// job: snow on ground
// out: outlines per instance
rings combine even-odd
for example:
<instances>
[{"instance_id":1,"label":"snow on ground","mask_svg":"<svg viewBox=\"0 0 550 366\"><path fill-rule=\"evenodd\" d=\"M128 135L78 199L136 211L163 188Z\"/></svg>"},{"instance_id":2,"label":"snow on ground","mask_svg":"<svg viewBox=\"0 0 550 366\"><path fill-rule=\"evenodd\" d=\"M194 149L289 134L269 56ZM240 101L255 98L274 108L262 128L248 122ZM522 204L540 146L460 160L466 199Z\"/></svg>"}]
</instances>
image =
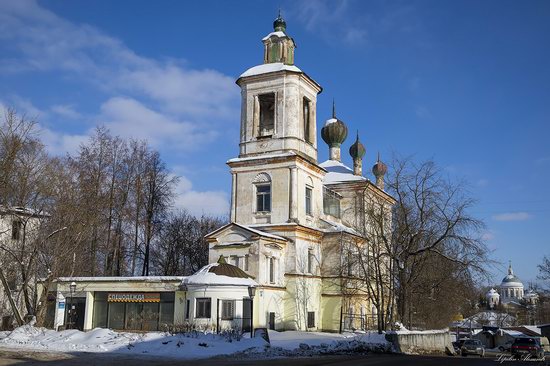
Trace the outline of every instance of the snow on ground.
<instances>
[{"instance_id":1,"label":"snow on ground","mask_svg":"<svg viewBox=\"0 0 550 366\"><path fill-rule=\"evenodd\" d=\"M56 331L26 325L16 329L12 332L0 332L0 348L37 350L57 352L107 352L138 355L142 354L182 359L193 359L235 354L244 357L264 358L333 353L351 352L384 351L390 348L383 336L375 333L356 334L350 333L338 334L294 331L282 332L269 331L271 346L260 338L251 339L247 337L232 337L220 335L199 333L172 334L159 332L141 333L117 332L112 330L99 328L86 332L76 330Z\"/></svg>"}]
</instances>

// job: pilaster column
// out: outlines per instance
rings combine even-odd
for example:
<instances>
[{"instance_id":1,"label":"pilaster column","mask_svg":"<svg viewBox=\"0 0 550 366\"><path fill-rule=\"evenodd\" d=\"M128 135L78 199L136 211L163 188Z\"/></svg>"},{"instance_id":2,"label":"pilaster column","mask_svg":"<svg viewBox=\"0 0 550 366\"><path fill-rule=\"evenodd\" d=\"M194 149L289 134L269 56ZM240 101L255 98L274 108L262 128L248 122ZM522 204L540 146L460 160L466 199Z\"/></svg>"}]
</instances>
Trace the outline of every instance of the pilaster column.
<instances>
[{"instance_id":1,"label":"pilaster column","mask_svg":"<svg viewBox=\"0 0 550 366\"><path fill-rule=\"evenodd\" d=\"M237 211L237 204L236 200L237 194L237 175L236 173L232 173L232 184L231 203L230 222L234 222L236 221Z\"/></svg>"},{"instance_id":2,"label":"pilaster column","mask_svg":"<svg viewBox=\"0 0 550 366\"><path fill-rule=\"evenodd\" d=\"M289 221L294 222L298 221L298 200L297 177L297 168L293 166L290 170L290 189L289 212Z\"/></svg>"}]
</instances>

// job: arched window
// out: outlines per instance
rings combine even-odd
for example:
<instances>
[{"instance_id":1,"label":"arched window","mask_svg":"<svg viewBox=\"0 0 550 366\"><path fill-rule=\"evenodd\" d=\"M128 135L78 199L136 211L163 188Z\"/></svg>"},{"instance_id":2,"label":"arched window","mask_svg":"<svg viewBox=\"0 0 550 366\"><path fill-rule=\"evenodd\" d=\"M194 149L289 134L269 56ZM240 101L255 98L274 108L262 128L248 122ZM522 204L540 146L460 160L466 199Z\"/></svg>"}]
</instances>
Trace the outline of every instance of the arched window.
<instances>
[{"instance_id":1,"label":"arched window","mask_svg":"<svg viewBox=\"0 0 550 366\"><path fill-rule=\"evenodd\" d=\"M270 176L266 173L260 173L254 178L253 183L255 188L256 202L256 212L271 212L271 180Z\"/></svg>"}]
</instances>

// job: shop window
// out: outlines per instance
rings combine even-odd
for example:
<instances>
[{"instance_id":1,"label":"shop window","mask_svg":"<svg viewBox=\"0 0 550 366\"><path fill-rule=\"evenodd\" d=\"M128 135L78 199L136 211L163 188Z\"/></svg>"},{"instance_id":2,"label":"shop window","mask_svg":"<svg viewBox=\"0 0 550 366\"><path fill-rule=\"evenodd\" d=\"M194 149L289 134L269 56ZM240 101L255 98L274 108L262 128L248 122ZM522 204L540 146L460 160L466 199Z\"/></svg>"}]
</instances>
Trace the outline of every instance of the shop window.
<instances>
[{"instance_id":1,"label":"shop window","mask_svg":"<svg viewBox=\"0 0 550 366\"><path fill-rule=\"evenodd\" d=\"M196 318L210 318L211 316L211 299L209 298L197 298L196 301Z\"/></svg>"},{"instance_id":2,"label":"shop window","mask_svg":"<svg viewBox=\"0 0 550 366\"><path fill-rule=\"evenodd\" d=\"M19 240L21 236L22 226L22 222L19 220L14 220L12 223L12 234L11 236L13 240Z\"/></svg>"},{"instance_id":3,"label":"shop window","mask_svg":"<svg viewBox=\"0 0 550 366\"><path fill-rule=\"evenodd\" d=\"M306 186L305 193L305 208L306 214L311 216L312 214L312 187L308 186Z\"/></svg>"},{"instance_id":4,"label":"shop window","mask_svg":"<svg viewBox=\"0 0 550 366\"><path fill-rule=\"evenodd\" d=\"M259 120L259 136L269 136L273 135L274 131L275 117L275 93L270 93L264 94L258 96L259 105L260 109Z\"/></svg>"},{"instance_id":5,"label":"shop window","mask_svg":"<svg viewBox=\"0 0 550 366\"><path fill-rule=\"evenodd\" d=\"M307 327L310 328L314 328L315 326L315 312L308 312L307 323Z\"/></svg>"},{"instance_id":6,"label":"shop window","mask_svg":"<svg viewBox=\"0 0 550 366\"><path fill-rule=\"evenodd\" d=\"M235 300L222 300L222 312L221 316L222 320L233 320L233 319L235 315Z\"/></svg>"},{"instance_id":7,"label":"shop window","mask_svg":"<svg viewBox=\"0 0 550 366\"><path fill-rule=\"evenodd\" d=\"M113 303L109 303L108 318L108 327L114 329L124 329L125 323L125 303L111 302Z\"/></svg>"}]
</instances>

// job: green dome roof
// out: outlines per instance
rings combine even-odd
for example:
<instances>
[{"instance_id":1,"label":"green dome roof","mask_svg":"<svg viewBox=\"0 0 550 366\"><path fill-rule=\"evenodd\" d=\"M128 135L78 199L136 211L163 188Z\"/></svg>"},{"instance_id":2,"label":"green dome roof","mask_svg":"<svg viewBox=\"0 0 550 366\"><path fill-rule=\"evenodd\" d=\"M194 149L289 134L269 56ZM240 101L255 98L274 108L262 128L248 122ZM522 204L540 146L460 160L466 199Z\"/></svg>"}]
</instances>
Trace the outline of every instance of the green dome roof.
<instances>
[{"instance_id":1,"label":"green dome roof","mask_svg":"<svg viewBox=\"0 0 550 366\"><path fill-rule=\"evenodd\" d=\"M280 31L285 32L286 30L286 22L281 16L280 11L278 17L274 20L273 27L274 27L274 31Z\"/></svg>"},{"instance_id":2,"label":"green dome roof","mask_svg":"<svg viewBox=\"0 0 550 366\"><path fill-rule=\"evenodd\" d=\"M321 136L324 141L331 147L338 147L344 142L347 137L348 133L348 129L344 122L336 118L334 102L333 105L333 113L332 118L328 119L321 130Z\"/></svg>"},{"instance_id":3,"label":"green dome roof","mask_svg":"<svg viewBox=\"0 0 550 366\"><path fill-rule=\"evenodd\" d=\"M366 152L366 150L363 144L359 141L359 136L357 131L357 134L356 141L350 146L349 151L350 154L353 159L362 159Z\"/></svg>"},{"instance_id":4,"label":"green dome roof","mask_svg":"<svg viewBox=\"0 0 550 366\"><path fill-rule=\"evenodd\" d=\"M374 165L372 169L373 174L377 177L385 175L387 171L387 167L380 159L379 154L378 157L377 161Z\"/></svg>"}]
</instances>

